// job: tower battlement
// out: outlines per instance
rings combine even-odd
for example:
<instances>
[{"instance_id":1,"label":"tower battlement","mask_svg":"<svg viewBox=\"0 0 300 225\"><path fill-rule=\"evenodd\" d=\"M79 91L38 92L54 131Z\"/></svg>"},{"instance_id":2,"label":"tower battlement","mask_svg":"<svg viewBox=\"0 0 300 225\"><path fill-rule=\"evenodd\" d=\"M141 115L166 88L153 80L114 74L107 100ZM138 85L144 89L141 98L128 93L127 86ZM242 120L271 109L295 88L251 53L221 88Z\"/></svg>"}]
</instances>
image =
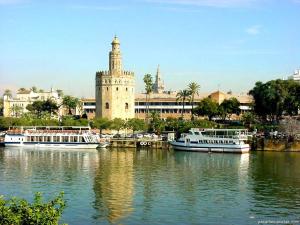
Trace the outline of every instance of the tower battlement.
<instances>
[{"instance_id":1,"label":"tower battlement","mask_svg":"<svg viewBox=\"0 0 300 225\"><path fill-rule=\"evenodd\" d=\"M129 76L134 77L134 72L130 71L119 71L121 72L116 74L114 73L110 72L112 71L97 71L96 74L98 76L112 76L110 75L115 76Z\"/></svg>"}]
</instances>

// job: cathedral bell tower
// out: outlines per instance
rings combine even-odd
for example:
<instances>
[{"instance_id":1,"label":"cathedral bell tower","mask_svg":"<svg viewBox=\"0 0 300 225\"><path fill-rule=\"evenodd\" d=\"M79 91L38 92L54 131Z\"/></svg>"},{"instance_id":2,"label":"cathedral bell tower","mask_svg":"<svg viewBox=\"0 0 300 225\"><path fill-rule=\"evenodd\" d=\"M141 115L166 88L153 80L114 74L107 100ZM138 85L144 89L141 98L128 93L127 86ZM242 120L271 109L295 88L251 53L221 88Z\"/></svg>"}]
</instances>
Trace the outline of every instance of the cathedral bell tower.
<instances>
[{"instance_id":1,"label":"cathedral bell tower","mask_svg":"<svg viewBox=\"0 0 300 225\"><path fill-rule=\"evenodd\" d=\"M112 48L109 54L109 70L96 72L96 88L95 92L96 96L96 117L104 117L110 119L118 118L125 119L134 118L135 114L134 110L135 90L135 82L134 73L129 71L124 71L122 65L122 58L120 48L120 44L119 39L115 36L111 44Z\"/></svg>"}]
</instances>

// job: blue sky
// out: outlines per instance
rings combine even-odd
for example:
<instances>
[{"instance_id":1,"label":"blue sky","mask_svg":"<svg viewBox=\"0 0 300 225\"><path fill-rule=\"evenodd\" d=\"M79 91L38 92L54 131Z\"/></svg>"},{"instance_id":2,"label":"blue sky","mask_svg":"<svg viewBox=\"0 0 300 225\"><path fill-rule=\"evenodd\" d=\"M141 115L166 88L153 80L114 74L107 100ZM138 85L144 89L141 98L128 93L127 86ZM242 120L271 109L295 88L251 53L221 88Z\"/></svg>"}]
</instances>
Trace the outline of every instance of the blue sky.
<instances>
[{"instance_id":1,"label":"blue sky","mask_svg":"<svg viewBox=\"0 0 300 225\"><path fill-rule=\"evenodd\" d=\"M286 77L300 67L300 0L111 0L107 1L61 0L44 1L32 0L0 0L0 93L7 88L15 90L21 87L37 86L46 90L52 86L79 97L94 97L95 74L96 70L108 70L108 54L113 36L117 34L121 42L124 69L135 71L138 93L144 89L142 79L145 73L154 74L159 63L167 90L184 89L188 83L194 81L200 84L202 92L211 92L219 88L224 91L246 92L254 86L254 82Z\"/></svg>"}]
</instances>

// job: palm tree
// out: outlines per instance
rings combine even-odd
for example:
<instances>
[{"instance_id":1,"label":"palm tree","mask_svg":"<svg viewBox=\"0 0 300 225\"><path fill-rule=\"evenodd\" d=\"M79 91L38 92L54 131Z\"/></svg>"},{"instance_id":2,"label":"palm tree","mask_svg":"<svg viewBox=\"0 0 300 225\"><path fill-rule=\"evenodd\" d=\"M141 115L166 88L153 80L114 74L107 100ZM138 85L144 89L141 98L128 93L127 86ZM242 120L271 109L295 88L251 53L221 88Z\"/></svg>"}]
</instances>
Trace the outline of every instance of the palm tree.
<instances>
[{"instance_id":1,"label":"palm tree","mask_svg":"<svg viewBox=\"0 0 300 225\"><path fill-rule=\"evenodd\" d=\"M12 93L11 90L7 89L5 90L3 95L5 95L9 97L10 99L12 97Z\"/></svg>"},{"instance_id":2,"label":"palm tree","mask_svg":"<svg viewBox=\"0 0 300 225\"><path fill-rule=\"evenodd\" d=\"M143 79L144 83L145 83L146 99L146 117L148 118L146 118L148 121L149 105L149 96L150 94L153 90L153 82L151 74L146 74Z\"/></svg>"},{"instance_id":3,"label":"palm tree","mask_svg":"<svg viewBox=\"0 0 300 225\"><path fill-rule=\"evenodd\" d=\"M183 115L185 104L185 102L189 97L191 95L189 90L185 89L186 90L181 90L177 93L176 97L177 97L176 101L181 101L182 103L183 108L181 113L181 117L183 120Z\"/></svg>"},{"instance_id":4,"label":"palm tree","mask_svg":"<svg viewBox=\"0 0 300 225\"><path fill-rule=\"evenodd\" d=\"M192 107L191 120L194 120L194 116L193 112L194 106L194 98L196 94L199 95L199 93L200 85L195 82L193 82L189 84L188 87L189 92L190 90L191 97L190 99Z\"/></svg>"}]
</instances>

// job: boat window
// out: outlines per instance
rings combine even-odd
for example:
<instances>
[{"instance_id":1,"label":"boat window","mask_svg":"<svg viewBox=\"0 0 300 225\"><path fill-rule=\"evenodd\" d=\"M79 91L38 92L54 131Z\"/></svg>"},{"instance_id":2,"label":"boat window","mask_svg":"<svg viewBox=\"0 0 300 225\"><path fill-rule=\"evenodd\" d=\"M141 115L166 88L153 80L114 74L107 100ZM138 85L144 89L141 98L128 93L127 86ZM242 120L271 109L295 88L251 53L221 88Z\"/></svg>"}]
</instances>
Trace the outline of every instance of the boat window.
<instances>
[{"instance_id":1,"label":"boat window","mask_svg":"<svg viewBox=\"0 0 300 225\"><path fill-rule=\"evenodd\" d=\"M78 137L76 135L74 138L74 142L78 142Z\"/></svg>"},{"instance_id":2,"label":"boat window","mask_svg":"<svg viewBox=\"0 0 300 225\"><path fill-rule=\"evenodd\" d=\"M199 135L200 133L199 132L195 132L195 135Z\"/></svg>"},{"instance_id":3,"label":"boat window","mask_svg":"<svg viewBox=\"0 0 300 225\"><path fill-rule=\"evenodd\" d=\"M63 136L62 138L62 142L68 142L68 136Z\"/></svg>"},{"instance_id":4,"label":"boat window","mask_svg":"<svg viewBox=\"0 0 300 225\"><path fill-rule=\"evenodd\" d=\"M39 136L38 139L39 142L42 142L43 141L42 136Z\"/></svg>"},{"instance_id":5,"label":"boat window","mask_svg":"<svg viewBox=\"0 0 300 225\"><path fill-rule=\"evenodd\" d=\"M70 136L70 142L74 142L74 136Z\"/></svg>"},{"instance_id":6,"label":"boat window","mask_svg":"<svg viewBox=\"0 0 300 225\"><path fill-rule=\"evenodd\" d=\"M81 142L85 142L84 137L81 137Z\"/></svg>"},{"instance_id":7,"label":"boat window","mask_svg":"<svg viewBox=\"0 0 300 225\"><path fill-rule=\"evenodd\" d=\"M51 142L51 137L49 136L46 137L46 142Z\"/></svg>"},{"instance_id":8,"label":"boat window","mask_svg":"<svg viewBox=\"0 0 300 225\"><path fill-rule=\"evenodd\" d=\"M192 135L193 135L193 132L189 131L189 134Z\"/></svg>"}]
</instances>

